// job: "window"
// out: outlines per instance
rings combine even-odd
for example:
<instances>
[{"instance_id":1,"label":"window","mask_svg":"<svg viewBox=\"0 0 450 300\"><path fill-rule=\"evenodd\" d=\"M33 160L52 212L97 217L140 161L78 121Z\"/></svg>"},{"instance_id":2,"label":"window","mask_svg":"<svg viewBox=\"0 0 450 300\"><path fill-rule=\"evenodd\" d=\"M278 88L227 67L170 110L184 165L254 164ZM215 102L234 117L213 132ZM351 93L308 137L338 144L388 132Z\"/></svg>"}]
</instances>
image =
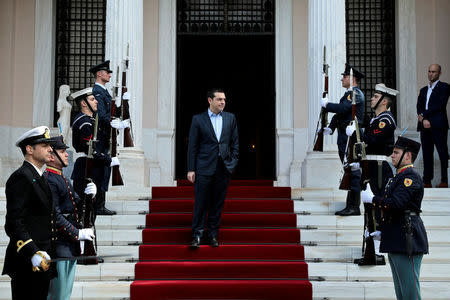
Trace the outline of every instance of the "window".
<instances>
[{"instance_id":1,"label":"window","mask_svg":"<svg viewBox=\"0 0 450 300\"><path fill-rule=\"evenodd\" d=\"M395 1L389 0L346 0L346 28L347 60L351 65L356 67L365 74L365 78L361 81L360 86L366 98L365 115L366 119L371 117L372 111L370 108L370 99L376 84L382 83L391 88L396 88L395 35ZM395 100L391 111L396 117L396 102Z\"/></svg>"},{"instance_id":2,"label":"window","mask_svg":"<svg viewBox=\"0 0 450 300\"><path fill-rule=\"evenodd\" d=\"M56 5L56 30L55 97L54 113L55 127L58 114L56 110L56 103L59 92L59 87L64 84L68 84L73 92L80 90L93 85L95 78L88 71L92 66L99 63L104 60L105 54L105 34L106 12L106 0L57 0ZM74 116L79 112L77 105L72 102L72 121Z\"/></svg>"}]
</instances>

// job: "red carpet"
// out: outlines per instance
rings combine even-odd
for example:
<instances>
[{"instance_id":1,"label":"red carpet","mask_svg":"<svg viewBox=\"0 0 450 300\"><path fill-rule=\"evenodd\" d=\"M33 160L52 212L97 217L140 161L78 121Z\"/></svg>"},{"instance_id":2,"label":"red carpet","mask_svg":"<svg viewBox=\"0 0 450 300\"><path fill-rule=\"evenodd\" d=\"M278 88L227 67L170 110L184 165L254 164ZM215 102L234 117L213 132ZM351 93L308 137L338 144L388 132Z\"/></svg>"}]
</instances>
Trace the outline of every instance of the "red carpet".
<instances>
[{"instance_id":1,"label":"red carpet","mask_svg":"<svg viewBox=\"0 0 450 300\"><path fill-rule=\"evenodd\" d=\"M221 247L213 248L206 244L195 250L190 249L188 245L191 240L191 225L194 193L193 188L187 181L180 181L177 187L154 187L152 191L153 195L149 205L150 212L146 217L146 227L143 231L143 243L139 250L139 261L135 267L135 280L131 286L131 300L144 299L312 299L312 286L308 279L308 267L304 261L304 250L300 243L300 232L297 228L297 216L293 212L293 202L290 198L290 188L273 187L272 181L246 181L238 180L231 182L227 195L218 238Z\"/></svg>"}]
</instances>

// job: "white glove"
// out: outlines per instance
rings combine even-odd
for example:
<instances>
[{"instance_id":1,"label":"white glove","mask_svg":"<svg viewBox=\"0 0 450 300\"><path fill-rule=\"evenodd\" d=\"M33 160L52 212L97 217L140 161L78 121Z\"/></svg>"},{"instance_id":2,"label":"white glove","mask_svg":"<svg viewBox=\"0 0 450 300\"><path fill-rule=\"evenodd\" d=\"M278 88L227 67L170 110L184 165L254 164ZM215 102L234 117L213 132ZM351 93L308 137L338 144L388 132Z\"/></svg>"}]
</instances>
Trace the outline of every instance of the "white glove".
<instances>
[{"instance_id":1,"label":"white glove","mask_svg":"<svg viewBox=\"0 0 450 300\"><path fill-rule=\"evenodd\" d=\"M363 190L361 193L361 198L363 203L372 203L372 202L374 195L372 191L371 192L370 184L367 184L366 190Z\"/></svg>"},{"instance_id":2,"label":"white glove","mask_svg":"<svg viewBox=\"0 0 450 300\"><path fill-rule=\"evenodd\" d=\"M93 231L92 228L86 228L84 229L79 229L78 240L83 241L87 240L88 241L93 241L93 240L95 236Z\"/></svg>"},{"instance_id":3,"label":"white glove","mask_svg":"<svg viewBox=\"0 0 450 300\"><path fill-rule=\"evenodd\" d=\"M321 107L326 108L326 107L328 103L328 98L327 97L321 98L320 102L321 106Z\"/></svg>"},{"instance_id":4,"label":"white glove","mask_svg":"<svg viewBox=\"0 0 450 300\"><path fill-rule=\"evenodd\" d=\"M375 231L371 233L370 232L370 236L372 236L374 240L379 240L377 241L381 240L381 232L379 231Z\"/></svg>"},{"instance_id":5,"label":"white glove","mask_svg":"<svg viewBox=\"0 0 450 300\"><path fill-rule=\"evenodd\" d=\"M118 157L113 157L112 156L111 161L110 167L117 166L121 165L120 164Z\"/></svg>"},{"instance_id":6,"label":"white glove","mask_svg":"<svg viewBox=\"0 0 450 300\"><path fill-rule=\"evenodd\" d=\"M83 255L84 253L84 244L85 242L84 241L80 241L80 254Z\"/></svg>"},{"instance_id":7,"label":"white glove","mask_svg":"<svg viewBox=\"0 0 450 300\"><path fill-rule=\"evenodd\" d=\"M365 229L364 234L364 238L368 239L367 238L371 235L370 234L367 229Z\"/></svg>"},{"instance_id":8,"label":"white glove","mask_svg":"<svg viewBox=\"0 0 450 300\"><path fill-rule=\"evenodd\" d=\"M124 101L125 100L130 100L131 96L129 92L125 92L127 93L124 93L122 97Z\"/></svg>"},{"instance_id":9,"label":"white glove","mask_svg":"<svg viewBox=\"0 0 450 300\"><path fill-rule=\"evenodd\" d=\"M114 129L122 130L122 129L130 127L130 121L129 119L122 121L119 119L113 119L110 123L111 127L116 128Z\"/></svg>"},{"instance_id":10,"label":"white glove","mask_svg":"<svg viewBox=\"0 0 450 300\"><path fill-rule=\"evenodd\" d=\"M351 124L346 127L346 135L350 137L351 136L352 136L356 129L356 127L353 121Z\"/></svg>"},{"instance_id":11,"label":"white glove","mask_svg":"<svg viewBox=\"0 0 450 300\"><path fill-rule=\"evenodd\" d=\"M91 182L92 183L88 183L84 191L85 194L88 195L94 195L92 196L96 195L97 191L96 185L95 184Z\"/></svg>"},{"instance_id":12,"label":"white glove","mask_svg":"<svg viewBox=\"0 0 450 300\"><path fill-rule=\"evenodd\" d=\"M41 265L41 262L45 259L48 263L51 259L50 256L44 251L38 251L33 255L31 259L32 265L33 268L37 268L42 267L46 272L48 269L48 267L46 268Z\"/></svg>"},{"instance_id":13,"label":"white glove","mask_svg":"<svg viewBox=\"0 0 450 300\"><path fill-rule=\"evenodd\" d=\"M356 162L354 163L350 163L350 165L349 165L351 169L351 171L356 171L360 169L360 163Z\"/></svg>"},{"instance_id":14,"label":"white glove","mask_svg":"<svg viewBox=\"0 0 450 300\"><path fill-rule=\"evenodd\" d=\"M332 130L328 127L323 128L323 131L324 135L331 135L332 134Z\"/></svg>"}]
</instances>

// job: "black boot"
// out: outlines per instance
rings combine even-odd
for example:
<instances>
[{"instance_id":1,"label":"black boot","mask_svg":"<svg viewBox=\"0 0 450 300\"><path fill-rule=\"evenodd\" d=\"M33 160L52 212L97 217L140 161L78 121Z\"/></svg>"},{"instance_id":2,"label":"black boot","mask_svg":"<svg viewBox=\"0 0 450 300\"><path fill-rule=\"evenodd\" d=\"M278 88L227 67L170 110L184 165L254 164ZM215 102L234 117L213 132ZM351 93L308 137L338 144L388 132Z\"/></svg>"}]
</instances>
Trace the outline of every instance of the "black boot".
<instances>
[{"instance_id":1,"label":"black boot","mask_svg":"<svg viewBox=\"0 0 450 300\"><path fill-rule=\"evenodd\" d=\"M335 215L341 215L341 213L345 211L349 206L351 194L351 191L348 191L347 194L346 200L346 204L345 208L339 211L335 212Z\"/></svg>"},{"instance_id":2,"label":"black boot","mask_svg":"<svg viewBox=\"0 0 450 300\"><path fill-rule=\"evenodd\" d=\"M347 207L343 210L339 212L339 216L344 216L361 215L359 206L360 202L360 192L349 191L349 195L350 193L349 202L347 202Z\"/></svg>"}]
</instances>

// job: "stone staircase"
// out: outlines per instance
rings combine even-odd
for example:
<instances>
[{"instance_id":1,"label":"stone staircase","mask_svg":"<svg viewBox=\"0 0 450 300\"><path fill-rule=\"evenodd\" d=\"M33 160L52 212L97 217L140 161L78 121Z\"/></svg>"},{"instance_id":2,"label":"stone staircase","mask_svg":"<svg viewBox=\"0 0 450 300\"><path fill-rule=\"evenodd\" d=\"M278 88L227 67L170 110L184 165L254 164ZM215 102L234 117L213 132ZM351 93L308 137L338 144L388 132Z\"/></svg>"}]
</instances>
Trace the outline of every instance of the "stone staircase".
<instances>
[{"instance_id":1,"label":"stone staircase","mask_svg":"<svg viewBox=\"0 0 450 300\"><path fill-rule=\"evenodd\" d=\"M298 215L298 227L302 228L301 239L305 247L305 255L309 265L309 275L312 281L314 299L396 299L389 266L370 266L360 267L352 263L353 259L361 257L362 216L344 217L335 217L334 212L344 206L345 192L330 189L305 188L292 190L292 197L295 201L295 210ZM104 255L121 253L126 256L105 259L105 263L93 266L77 266L76 279L71 299L129 299L129 287L134 276L134 261L138 256L138 246L142 238L139 226L145 225L145 216L143 212L148 210L148 200L151 194L150 189L111 190L108 194L107 206L119 213L114 216L98 216L97 223L98 253ZM450 189L426 189L422 206L423 218L428 234L431 254L424 256L421 273L421 285L423 299L450 299L450 237L448 233L450 229ZM0 276L0 299L10 299L9 276ZM8 239L3 229L0 233L0 267L3 267L4 254ZM6 207L4 188L0 188L0 224L4 225L4 218Z\"/></svg>"}]
</instances>

